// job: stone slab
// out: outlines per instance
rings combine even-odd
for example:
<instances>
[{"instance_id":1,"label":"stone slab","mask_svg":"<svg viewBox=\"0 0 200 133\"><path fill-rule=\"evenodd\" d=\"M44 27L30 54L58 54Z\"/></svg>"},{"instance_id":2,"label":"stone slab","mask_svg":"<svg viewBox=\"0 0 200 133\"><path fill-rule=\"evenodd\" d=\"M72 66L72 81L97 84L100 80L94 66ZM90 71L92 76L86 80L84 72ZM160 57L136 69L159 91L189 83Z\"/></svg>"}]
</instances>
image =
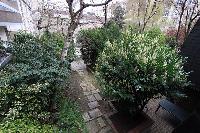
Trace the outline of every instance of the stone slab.
<instances>
[{"instance_id":1,"label":"stone slab","mask_svg":"<svg viewBox=\"0 0 200 133\"><path fill-rule=\"evenodd\" d=\"M99 93L95 93L97 94L94 94L94 98L95 97L97 101L101 101L102 99L102 98Z\"/></svg>"},{"instance_id":2,"label":"stone slab","mask_svg":"<svg viewBox=\"0 0 200 133\"><path fill-rule=\"evenodd\" d=\"M86 96L93 94L90 92L84 92L82 93Z\"/></svg>"},{"instance_id":3,"label":"stone slab","mask_svg":"<svg viewBox=\"0 0 200 133\"><path fill-rule=\"evenodd\" d=\"M80 87L84 90L82 91L87 91L87 84L83 82L80 84Z\"/></svg>"},{"instance_id":4,"label":"stone slab","mask_svg":"<svg viewBox=\"0 0 200 133\"><path fill-rule=\"evenodd\" d=\"M102 116L102 115L101 111L97 108L96 109L89 111L89 114L92 119L98 118L98 117Z\"/></svg>"},{"instance_id":5,"label":"stone slab","mask_svg":"<svg viewBox=\"0 0 200 133\"><path fill-rule=\"evenodd\" d=\"M87 121L86 125L89 132L90 133L98 133L100 129L100 127L99 127L97 122L95 121L97 120L92 120L88 122Z\"/></svg>"},{"instance_id":6,"label":"stone slab","mask_svg":"<svg viewBox=\"0 0 200 133\"><path fill-rule=\"evenodd\" d=\"M97 133L113 133L111 128L110 127L106 127L102 129Z\"/></svg>"},{"instance_id":7,"label":"stone slab","mask_svg":"<svg viewBox=\"0 0 200 133\"><path fill-rule=\"evenodd\" d=\"M105 127L106 126L105 122L102 117L99 117L97 120L98 123L101 128Z\"/></svg>"},{"instance_id":8,"label":"stone slab","mask_svg":"<svg viewBox=\"0 0 200 133\"><path fill-rule=\"evenodd\" d=\"M94 95L88 95L87 98L89 102L97 101L96 100L96 99Z\"/></svg>"},{"instance_id":9,"label":"stone slab","mask_svg":"<svg viewBox=\"0 0 200 133\"><path fill-rule=\"evenodd\" d=\"M97 101L93 101L93 102L88 103L88 105L90 109L94 109L100 106Z\"/></svg>"},{"instance_id":10,"label":"stone slab","mask_svg":"<svg viewBox=\"0 0 200 133\"><path fill-rule=\"evenodd\" d=\"M83 115L83 118L85 122L91 121L90 120L91 118L90 117L88 113L89 112L85 112Z\"/></svg>"}]
</instances>

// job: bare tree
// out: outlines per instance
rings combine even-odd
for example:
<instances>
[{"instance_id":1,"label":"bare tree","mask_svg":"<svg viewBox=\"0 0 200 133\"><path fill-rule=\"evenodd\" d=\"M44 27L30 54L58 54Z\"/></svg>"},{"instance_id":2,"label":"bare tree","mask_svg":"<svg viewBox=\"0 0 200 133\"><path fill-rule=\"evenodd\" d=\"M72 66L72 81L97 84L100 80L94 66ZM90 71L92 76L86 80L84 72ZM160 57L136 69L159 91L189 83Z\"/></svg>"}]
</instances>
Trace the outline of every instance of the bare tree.
<instances>
[{"instance_id":1,"label":"bare tree","mask_svg":"<svg viewBox=\"0 0 200 133\"><path fill-rule=\"evenodd\" d=\"M142 31L144 31L146 27L148 22L157 14L160 7L159 8L159 3L163 1L161 0L154 0L152 4L151 2L153 1L149 0L147 2L146 8L145 6L145 11L143 21Z\"/></svg>"},{"instance_id":2,"label":"bare tree","mask_svg":"<svg viewBox=\"0 0 200 133\"><path fill-rule=\"evenodd\" d=\"M35 16L37 16L37 20L35 20L36 26L39 32L40 31L48 31L52 30L53 32L61 32L64 36L64 26L67 26L63 24L65 23L63 22L67 21L67 18L62 18L59 13L63 11L59 9L61 8L53 3L47 2L46 4L44 1L39 4L40 5L37 10L38 11L33 11L35 12ZM60 31L59 30L60 28Z\"/></svg>"},{"instance_id":3,"label":"bare tree","mask_svg":"<svg viewBox=\"0 0 200 133\"><path fill-rule=\"evenodd\" d=\"M67 51L69 46L73 44L73 36L75 31L79 24L79 22L81 18L83 10L88 7L92 7L103 6L107 5L108 3L112 1L113 0L107 0L103 3L96 4L92 3L93 4L88 3L84 3L84 1L82 0L78 0L79 8L77 11L74 5L76 1L74 0L66 0L68 6L68 10L70 18L70 20L69 25L67 30L67 34L65 38L65 42L64 47L61 54L61 60L64 60L65 59L65 55L67 55Z\"/></svg>"},{"instance_id":4,"label":"bare tree","mask_svg":"<svg viewBox=\"0 0 200 133\"><path fill-rule=\"evenodd\" d=\"M193 26L199 17L200 15L199 3L198 0L179 0L178 2L176 1L170 1L172 2L174 7L175 7L175 12L178 16L178 26L176 36L176 40L178 41L179 39L181 27L184 26L185 34L184 32L185 36L185 40L186 38L189 34Z\"/></svg>"},{"instance_id":5,"label":"bare tree","mask_svg":"<svg viewBox=\"0 0 200 133\"><path fill-rule=\"evenodd\" d=\"M162 12L162 5L164 1L165 0L128 0L127 5L127 12L131 15L133 15L130 17L133 17L135 22L135 18L136 19L141 32L144 31L148 24L148 23L152 22L152 24L155 20L155 17L160 16L161 16Z\"/></svg>"}]
</instances>

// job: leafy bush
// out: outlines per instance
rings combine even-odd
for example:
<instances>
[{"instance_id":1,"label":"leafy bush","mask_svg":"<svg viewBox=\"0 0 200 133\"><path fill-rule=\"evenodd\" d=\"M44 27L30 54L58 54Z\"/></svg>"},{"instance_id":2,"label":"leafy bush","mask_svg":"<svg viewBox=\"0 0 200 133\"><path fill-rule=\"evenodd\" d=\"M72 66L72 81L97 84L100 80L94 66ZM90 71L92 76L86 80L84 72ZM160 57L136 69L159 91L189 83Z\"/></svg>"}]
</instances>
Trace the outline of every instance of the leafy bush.
<instances>
[{"instance_id":1,"label":"leafy bush","mask_svg":"<svg viewBox=\"0 0 200 133\"><path fill-rule=\"evenodd\" d=\"M167 36L166 37L166 44L171 47L177 47L178 46L178 42L177 42L175 37Z\"/></svg>"},{"instance_id":2,"label":"leafy bush","mask_svg":"<svg viewBox=\"0 0 200 133\"><path fill-rule=\"evenodd\" d=\"M59 115L59 119L58 123L61 128L62 126L62 131L66 133L87 133L87 129L86 129L84 121L80 112L78 111L79 109L76 103L75 103L70 100L68 100L64 99L63 101L62 99L62 103L60 109Z\"/></svg>"},{"instance_id":3,"label":"leafy bush","mask_svg":"<svg viewBox=\"0 0 200 133\"><path fill-rule=\"evenodd\" d=\"M11 120L9 121L5 121L1 123L0 124L0 132L5 133L18 133L16 132L21 133L53 133L58 132L58 128L57 128L54 126L48 125L44 124L46 125L41 125L38 121L31 119L27 118L23 118L21 119Z\"/></svg>"},{"instance_id":4,"label":"leafy bush","mask_svg":"<svg viewBox=\"0 0 200 133\"><path fill-rule=\"evenodd\" d=\"M118 25L112 23L112 24L107 25L104 27L92 29L84 30L80 31L78 38L77 37L78 42L82 44L81 50L84 62L91 68L94 68L95 66L98 55L101 53L105 46L105 42L109 40L110 41L112 42L117 39L120 38L121 34L119 26L116 26Z\"/></svg>"},{"instance_id":5,"label":"leafy bush","mask_svg":"<svg viewBox=\"0 0 200 133\"><path fill-rule=\"evenodd\" d=\"M68 62L61 62L58 55L57 51L52 43L48 43L44 44L39 38L26 33L19 33L15 35L14 41L11 46L14 57L11 64L7 65L4 69L0 71L0 111L2 117L8 117L12 116L16 118L20 117L25 114L33 116L39 119L48 119L48 116L46 114L53 111L53 105L55 104L53 100L57 91L60 91L60 89L67 79L69 72L69 66Z\"/></svg>"},{"instance_id":6,"label":"leafy bush","mask_svg":"<svg viewBox=\"0 0 200 133\"><path fill-rule=\"evenodd\" d=\"M183 25L180 29L178 38L178 42L175 42L176 45L177 43L176 47L178 47L182 45L184 41L186 36L185 35L185 28ZM170 38L174 38L177 39L175 38L177 33L178 32L176 28L172 27L170 28L168 28L166 32L166 36Z\"/></svg>"},{"instance_id":7,"label":"leafy bush","mask_svg":"<svg viewBox=\"0 0 200 133\"><path fill-rule=\"evenodd\" d=\"M56 33L44 32L40 38L40 39L43 43L49 45L50 43L53 47L54 45L54 49L59 53L57 54L60 54L62 49L63 49L64 45L64 36L60 34Z\"/></svg>"},{"instance_id":8,"label":"leafy bush","mask_svg":"<svg viewBox=\"0 0 200 133\"><path fill-rule=\"evenodd\" d=\"M157 38L159 43L163 43L162 44L166 43L166 38L164 34L163 33L160 28L153 27L155 28L152 28L145 32L144 34L147 34L150 39L152 39Z\"/></svg>"},{"instance_id":9,"label":"leafy bush","mask_svg":"<svg viewBox=\"0 0 200 133\"><path fill-rule=\"evenodd\" d=\"M75 47L76 46L72 45L70 46L69 46L66 59L67 60L70 62L73 62L76 58L76 53L75 55L76 50L75 52Z\"/></svg>"},{"instance_id":10,"label":"leafy bush","mask_svg":"<svg viewBox=\"0 0 200 133\"><path fill-rule=\"evenodd\" d=\"M178 54L175 49L172 48L163 43L163 37L160 35L149 34L152 32L148 32L143 34L133 34L130 32L126 32L121 40L121 41L109 43L106 44L105 48L99 58L96 69L97 71L97 77L101 84L103 88L104 94L108 96L110 99L114 99L120 101L121 103L125 103L122 108L134 114L135 113L141 111L149 100L158 94L167 95L178 90L182 91L184 87L188 85L187 79L187 75L184 71L182 66L184 62L182 58Z\"/></svg>"}]
</instances>

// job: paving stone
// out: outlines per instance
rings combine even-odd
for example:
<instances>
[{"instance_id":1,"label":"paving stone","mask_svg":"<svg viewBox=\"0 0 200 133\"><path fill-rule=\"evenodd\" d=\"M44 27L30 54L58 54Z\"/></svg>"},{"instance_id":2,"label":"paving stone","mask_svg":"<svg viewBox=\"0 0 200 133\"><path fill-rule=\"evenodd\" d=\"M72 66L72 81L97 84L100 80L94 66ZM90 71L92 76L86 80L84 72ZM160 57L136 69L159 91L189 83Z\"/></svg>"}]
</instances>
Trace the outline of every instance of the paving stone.
<instances>
[{"instance_id":1,"label":"paving stone","mask_svg":"<svg viewBox=\"0 0 200 133\"><path fill-rule=\"evenodd\" d=\"M91 91L96 90L96 89L91 83L89 87L89 88Z\"/></svg>"},{"instance_id":2,"label":"paving stone","mask_svg":"<svg viewBox=\"0 0 200 133\"><path fill-rule=\"evenodd\" d=\"M87 91L87 84L83 82L80 84L80 87L84 90L82 91Z\"/></svg>"},{"instance_id":3,"label":"paving stone","mask_svg":"<svg viewBox=\"0 0 200 133\"><path fill-rule=\"evenodd\" d=\"M82 93L86 96L91 95L91 92L84 92Z\"/></svg>"},{"instance_id":4,"label":"paving stone","mask_svg":"<svg viewBox=\"0 0 200 133\"><path fill-rule=\"evenodd\" d=\"M107 127L102 129L98 132L101 133L112 133L112 131L111 127Z\"/></svg>"},{"instance_id":5,"label":"paving stone","mask_svg":"<svg viewBox=\"0 0 200 133\"><path fill-rule=\"evenodd\" d=\"M100 92L97 88L96 90L92 90L91 92L92 94L99 93Z\"/></svg>"},{"instance_id":6,"label":"paving stone","mask_svg":"<svg viewBox=\"0 0 200 133\"><path fill-rule=\"evenodd\" d=\"M105 122L102 117L99 117L97 120L98 123L101 128L105 127L106 126Z\"/></svg>"},{"instance_id":7,"label":"paving stone","mask_svg":"<svg viewBox=\"0 0 200 133\"><path fill-rule=\"evenodd\" d=\"M83 115L83 118L85 122L91 121L90 120L91 118L90 117L88 113L89 112L85 112Z\"/></svg>"},{"instance_id":8,"label":"paving stone","mask_svg":"<svg viewBox=\"0 0 200 133\"><path fill-rule=\"evenodd\" d=\"M100 129L100 127L99 127L97 122L95 121L97 120L92 120L88 122L87 121L86 125L89 132L90 133L97 133Z\"/></svg>"},{"instance_id":9,"label":"paving stone","mask_svg":"<svg viewBox=\"0 0 200 133\"><path fill-rule=\"evenodd\" d=\"M88 103L88 105L90 109L94 109L100 106L97 101L93 101L93 102Z\"/></svg>"},{"instance_id":10,"label":"paving stone","mask_svg":"<svg viewBox=\"0 0 200 133\"><path fill-rule=\"evenodd\" d=\"M99 93L95 93L97 94L94 94L94 98L95 97L97 101L101 101L102 99L102 98Z\"/></svg>"},{"instance_id":11,"label":"paving stone","mask_svg":"<svg viewBox=\"0 0 200 133\"><path fill-rule=\"evenodd\" d=\"M93 95L88 95L87 97L89 102L92 102L96 100L95 96Z\"/></svg>"},{"instance_id":12,"label":"paving stone","mask_svg":"<svg viewBox=\"0 0 200 133\"><path fill-rule=\"evenodd\" d=\"M84 74L84 72L80 71L78 71L78 74L81 76L85 75Z\"/></svg>"},{"instance_id":13,"label":"paving stone","mask_svg":"<svg viewBox=\"0 0 200 133\"><path fill-rule=\"evenodd\" d=\"M89 114L92 119L102 116L102 115L101 111L97 108L91 111L89 111Z\"/></svg>"}]
</instances>

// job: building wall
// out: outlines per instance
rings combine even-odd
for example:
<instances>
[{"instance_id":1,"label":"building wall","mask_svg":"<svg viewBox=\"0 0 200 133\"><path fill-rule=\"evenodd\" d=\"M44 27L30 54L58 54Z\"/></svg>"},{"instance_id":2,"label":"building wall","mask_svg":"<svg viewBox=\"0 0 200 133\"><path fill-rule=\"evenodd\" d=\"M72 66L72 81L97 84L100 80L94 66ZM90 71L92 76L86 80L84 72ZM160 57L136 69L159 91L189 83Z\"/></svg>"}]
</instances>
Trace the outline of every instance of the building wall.
<instances>
[{"instance_id":1,"label":"building wall","mask_svg":"<svg viewBox=\"0 0 200 133\"><path fill-rule=\"evenodd\" d=\"M33 19L34 18L34 14L31 12L34 10L38 7L38 0L27 0L21 1L23 0L17 0L20 13L22 17L22 19L23 25L22 30L24 30L28 32L35 33L36 31L36 26Z\"/></svg>"}]
</instances>

